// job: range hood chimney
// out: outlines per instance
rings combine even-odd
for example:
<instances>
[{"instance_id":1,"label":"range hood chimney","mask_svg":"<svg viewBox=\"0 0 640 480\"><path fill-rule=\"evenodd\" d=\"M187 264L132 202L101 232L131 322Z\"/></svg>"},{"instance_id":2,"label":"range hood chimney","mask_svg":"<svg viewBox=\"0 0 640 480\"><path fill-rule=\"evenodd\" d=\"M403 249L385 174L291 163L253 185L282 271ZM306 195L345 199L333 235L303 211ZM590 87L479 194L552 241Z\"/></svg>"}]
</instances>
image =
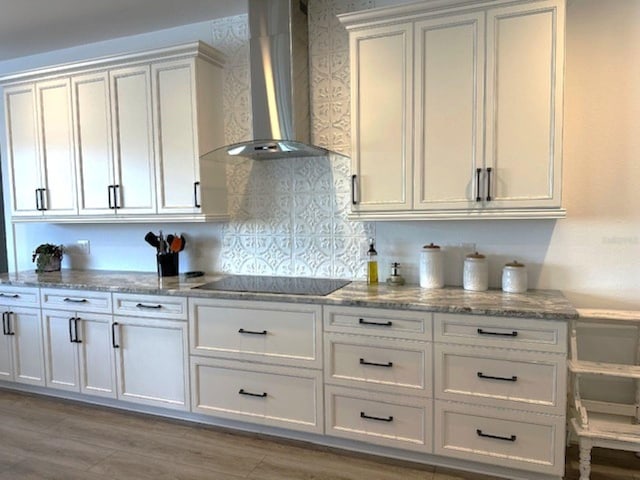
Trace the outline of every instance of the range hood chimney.
<instances>
[{"instance_id":1,"label":"range hood chimney","mask_svg":"<svg viewBox=\"0 0 640 480\"><path fill-rule=\"evenodd\" d=\"M248 0L249 39L253 135L254 140L223 147L228 155L246 157L258 160L291 157L324 156L330 152L322 147L310 145L310 117L307 4L306 0Z\"/></svg>"}]
</instances>

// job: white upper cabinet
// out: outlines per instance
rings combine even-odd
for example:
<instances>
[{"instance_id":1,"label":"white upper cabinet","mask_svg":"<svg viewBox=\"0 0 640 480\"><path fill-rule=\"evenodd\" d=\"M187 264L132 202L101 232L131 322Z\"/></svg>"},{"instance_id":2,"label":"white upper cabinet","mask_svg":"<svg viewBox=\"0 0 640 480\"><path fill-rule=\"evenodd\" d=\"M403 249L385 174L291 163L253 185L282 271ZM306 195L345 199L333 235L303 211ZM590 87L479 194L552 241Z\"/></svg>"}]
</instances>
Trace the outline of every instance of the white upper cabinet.
<instances>
[{"instance_id":1,"label":"white upper cabinet","mask_svg":"<svg viewBox=\"0 0 640 480\"><path fill-rule=\"evenodd\" d=\"M102 222L191 221L221 220L228 218L227 207L225 164L200 157L224 144L224 131L222 101L222 70L224 58L218 51L202 42L158 50L102 59L9 76L0 80L4 85L12 192L13 221Z\"/></svg>"},{"instance_id":2,"label":"white upper cabinet","mask_svg":"<svg viewBox=\"0 0 640 480\"><path fill-rule=\"evenodd\" d=\"M42 218L77 214L75 174L70 96L70 84L68 79L58 79L18 85L5 89L5 106L12 198L12 216L33 216Z\"/></svg>"},{"instance_id":3,"label":"white upper cabinet","mask_svg":"<svg viewBox=\"0 0 640 480\"><path fill-rule=\"evenodd\" d=\"M413 4L342 15L340 19L349 28L352 78L353 195L352 218L373 220L509 218L562 218L566 212L561 208L562 108L564 56L564 0L545 0L517 3L496 0L476 3L472 8L453 0L448 2Z\"/></svg>"}]
</instances>

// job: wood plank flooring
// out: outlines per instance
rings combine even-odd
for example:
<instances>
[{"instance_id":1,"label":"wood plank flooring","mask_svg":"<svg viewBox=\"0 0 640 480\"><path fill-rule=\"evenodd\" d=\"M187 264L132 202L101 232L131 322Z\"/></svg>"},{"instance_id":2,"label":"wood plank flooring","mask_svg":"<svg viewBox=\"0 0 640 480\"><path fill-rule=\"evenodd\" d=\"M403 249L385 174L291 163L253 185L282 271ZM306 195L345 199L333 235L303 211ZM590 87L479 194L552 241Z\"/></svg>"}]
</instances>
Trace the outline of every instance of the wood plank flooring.
<instances>
[{"instance_id":1,"label":"wood plank flooring","mask_svg":"<svg viewBox=\"0 0 640 480\"><path fill-rule=\"evenodd\" d=\"M242 480L487 480L491 477L341 451L334 449L221 429L40 396L0 389L0 480ZM593 449L592 480L640 480L640 460L631 453ZM577 449L573 447L568 450L566 479L578 479Z\"/></svg>"}]
</instances>

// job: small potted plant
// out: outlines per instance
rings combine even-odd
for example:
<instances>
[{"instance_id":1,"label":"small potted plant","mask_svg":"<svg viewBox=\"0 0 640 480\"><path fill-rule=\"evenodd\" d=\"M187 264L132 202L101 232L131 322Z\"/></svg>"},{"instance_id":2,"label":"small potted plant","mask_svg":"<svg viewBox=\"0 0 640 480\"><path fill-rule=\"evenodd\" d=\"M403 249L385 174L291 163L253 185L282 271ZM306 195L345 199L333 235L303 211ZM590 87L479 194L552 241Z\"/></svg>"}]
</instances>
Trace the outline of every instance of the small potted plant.
<instances>
[{"instance_id":1,"label":"small potted plant","mask_svg":"<svg viewBox=\"0 0 640 480\"><path fill-rule=\"evenodd\" d=\"M63 246L46 243L38 246L33 253L31 261L36 262L36 273L58 271L61 269L61 261L63 257Z\"/></svg>"}]
</instances>

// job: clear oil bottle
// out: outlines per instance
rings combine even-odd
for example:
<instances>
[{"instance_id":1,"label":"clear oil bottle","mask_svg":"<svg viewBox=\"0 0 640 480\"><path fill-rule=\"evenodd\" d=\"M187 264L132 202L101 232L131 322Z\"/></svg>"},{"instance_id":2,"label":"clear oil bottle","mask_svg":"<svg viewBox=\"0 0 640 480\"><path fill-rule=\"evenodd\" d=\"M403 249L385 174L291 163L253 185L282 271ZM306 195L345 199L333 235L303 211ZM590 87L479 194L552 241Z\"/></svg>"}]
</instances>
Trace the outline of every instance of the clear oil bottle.
<instances>
[{"instance_id":1,"label":"clear oil bottle","mask_svg":"<svg viewBox=\"0 0 640 480\"><path fill-rule=\"evenodd\" d=\"M372 237L369 240L369 248L367 252L367 283L371 285L378 285L378 269L377 252L375 249L375 241Z\"/></svg>"}]
</instances>

